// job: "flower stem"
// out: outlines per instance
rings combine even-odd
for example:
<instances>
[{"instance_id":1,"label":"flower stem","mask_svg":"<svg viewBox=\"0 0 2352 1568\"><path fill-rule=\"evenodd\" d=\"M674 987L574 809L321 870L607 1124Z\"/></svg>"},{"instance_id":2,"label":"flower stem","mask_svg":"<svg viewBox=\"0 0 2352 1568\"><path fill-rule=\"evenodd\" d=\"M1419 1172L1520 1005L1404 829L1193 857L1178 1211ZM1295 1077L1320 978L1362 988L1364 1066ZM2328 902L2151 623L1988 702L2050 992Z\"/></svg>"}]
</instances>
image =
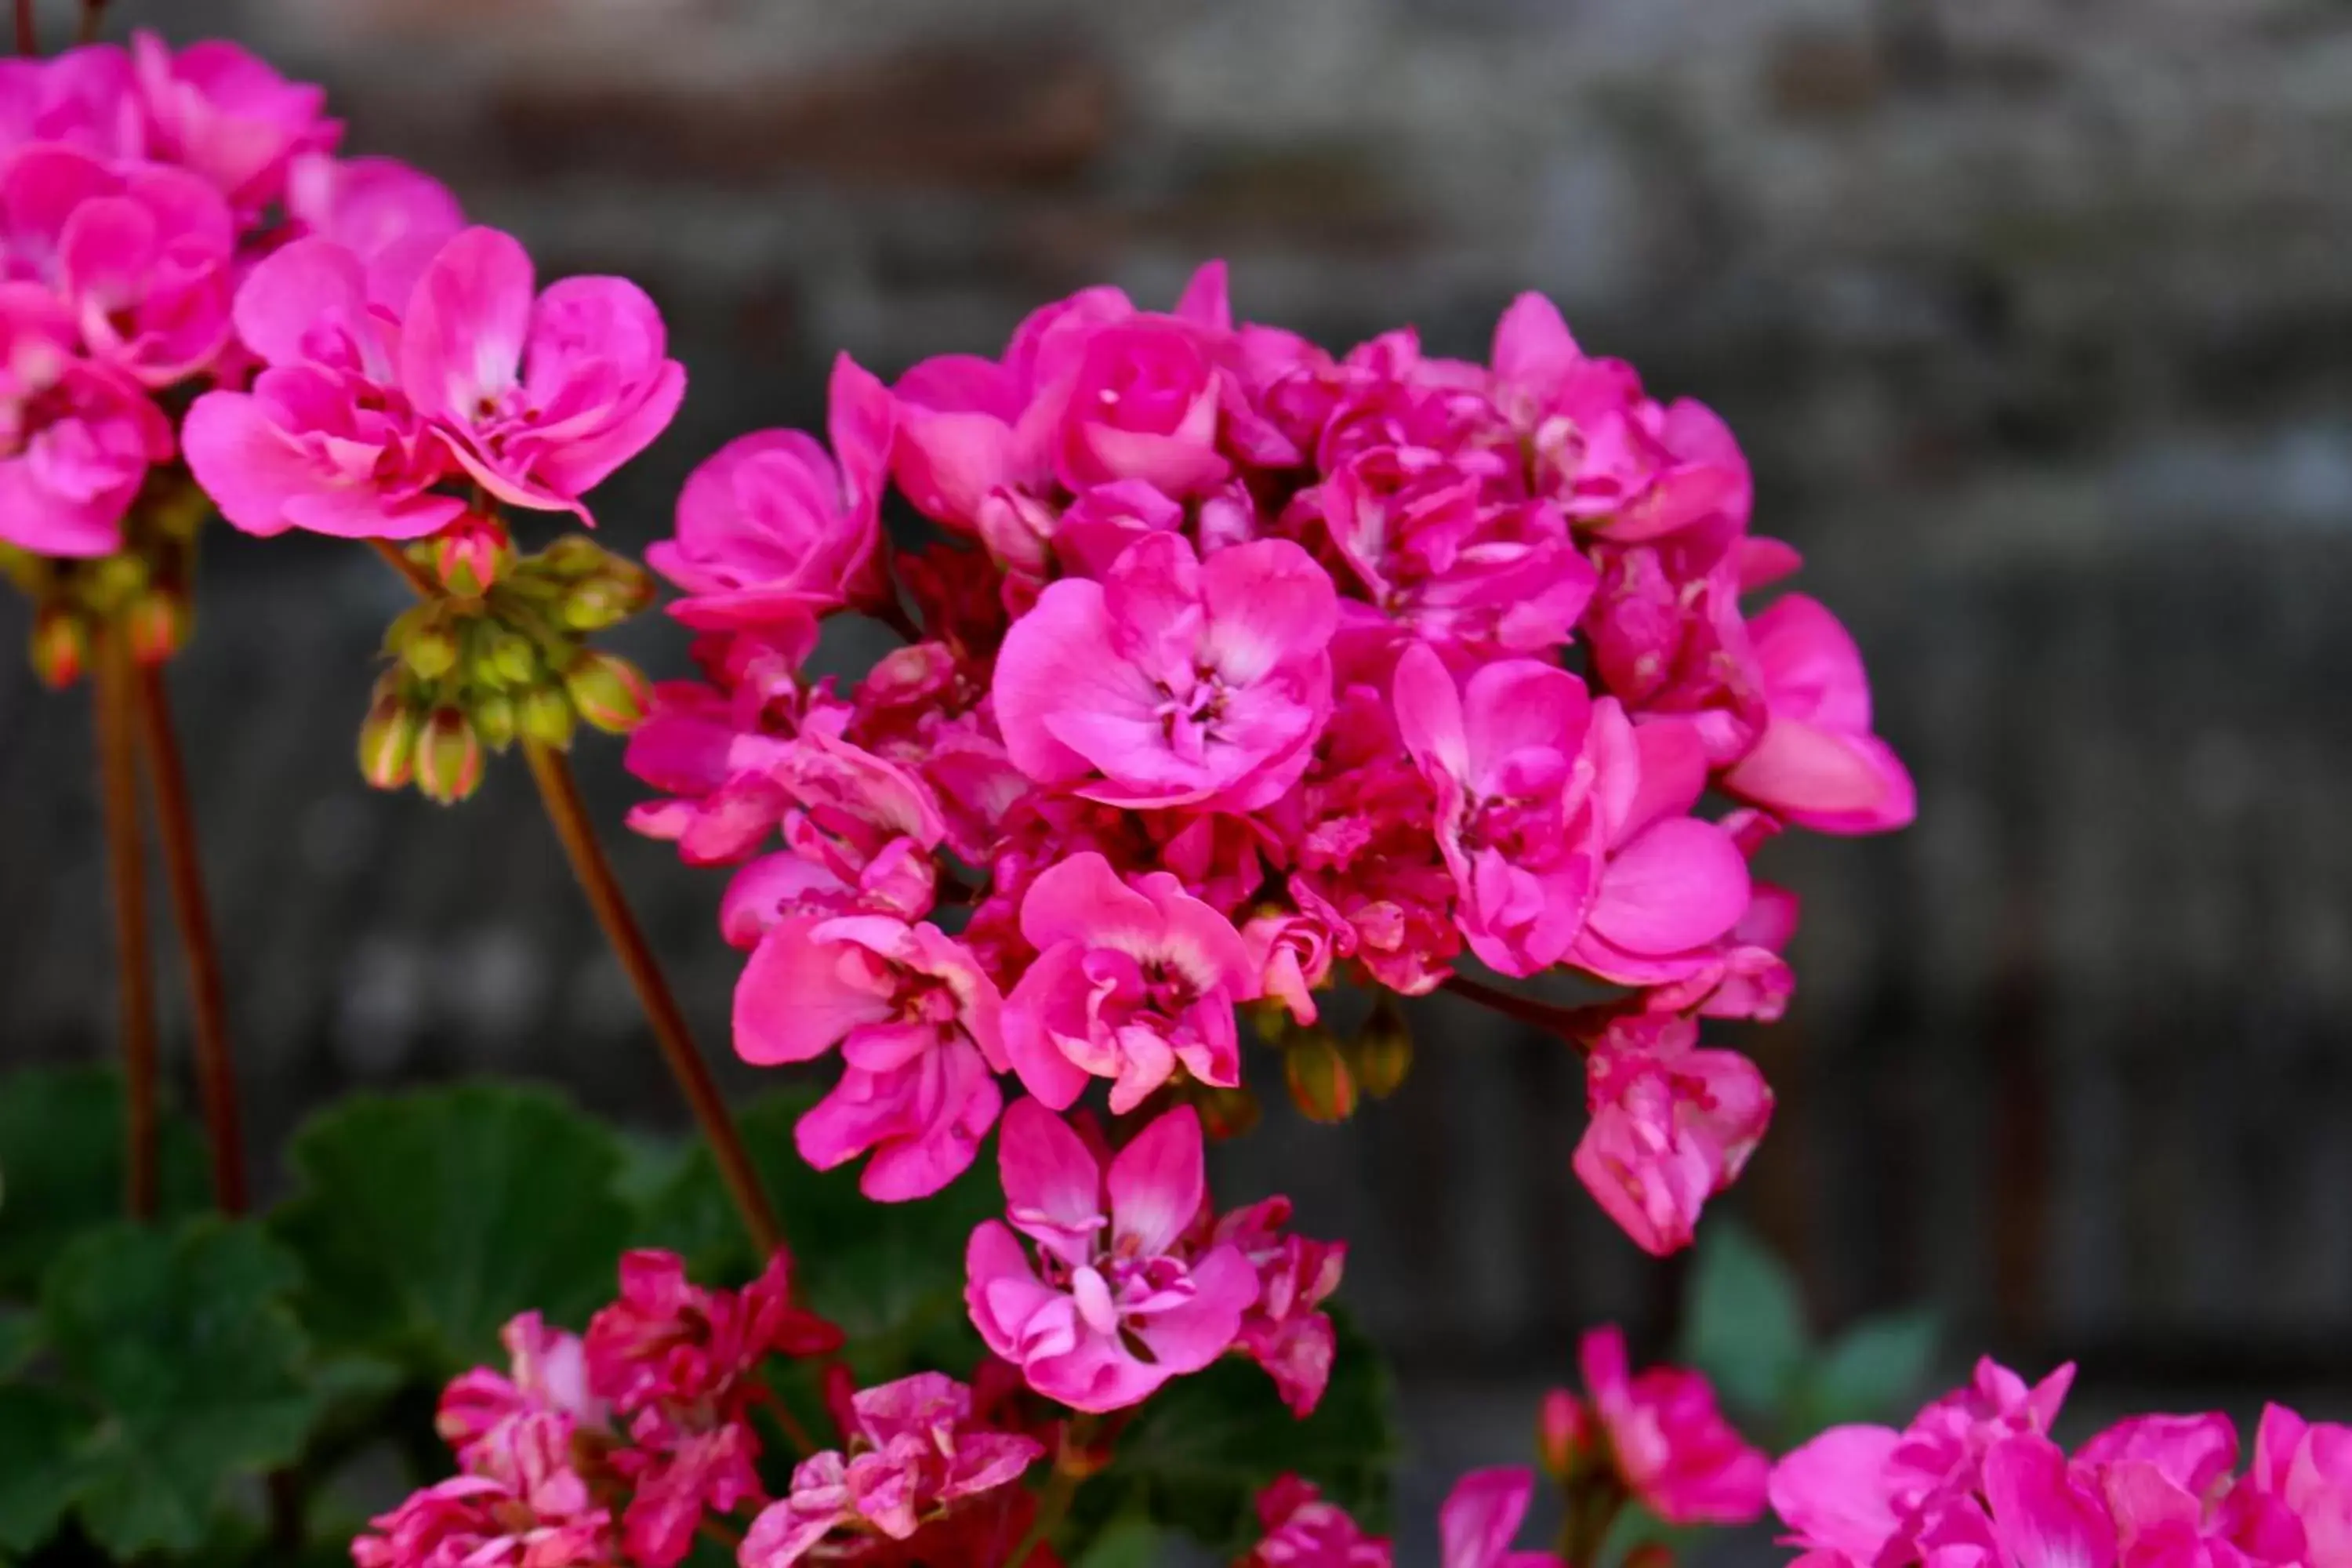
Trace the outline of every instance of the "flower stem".
<instances>
[{"instance_id":1,"label":"flower stem","mask_svg":"<svg viewBox=\"0 0 2352 1568\"><path fill-rule=\"evenodd\" d=\"M1080 1455L1096 1425L1096 1416L1077 1413L1064 1423L1053 1472L1041 1496L1034 1523L1006 1561L1007 1568L1024 1568L1033 1552L1046 1543L1067 1515L1083 1479L1099 1466L1081 1459Z\"/></svg>"},{"instance_id":2,"label":"flower stem","mask_svg":"<svg viewBox=\"0 0 2352 1568\"><path fill-rule=\"evenodd\" d=\"M125 1073L127 1209L134 1219L152 1218L159 1206L157 1046L145 878L139 816L134 689L137 679L125 629L119 620L108 619L100 627L93 674L94 725L118 957L118 1021Z\"/></svg>"},{"instance_id":3,"label":"flower stem","mask_svg":"<svg viewBox=\"0 0 2352 1568\"><path fill-rule=\"evenodd\" d=\"M1580 1042L1605 1026L1616 1009L1606 1005L1565 1007L1518 995L1455 973L1443 982L1443 988L1529 1026Z\"/></svg>"},{"instance_id":4,"label":"flower stem","mask_svg":"<svg viewBox=\"0 0 2352 1568\"><path fill-rule=\"evenodd\" d=\"M15 35L16 54L26 57L37 56L39 52L35 16L35 0L15 0Z\"/></svg>"},{"instance_id":5,"label":"flower stem","mask_svg":"<svg viewBox=\"0 0 2352 1568\"><path fill-rule=\"evenodd\" d=\"M100 34L107 0L83 0L78 41L87 44L96 41Z\"/></svg>"},{"instance_id":6,"label":"flower stem","mask_svg":"<svg viewBox=\"0 0 2352 1568\"><path fill-rule=\"evenodd\" d=\"M184 769L160 669L147 666L136 671L135 698L169 889L186 964L197 1077L210 1144L215 1204L225 1214L240 1215L249 1207L249 1189L219 952L210 915Z\"/></svg>"},{"instance_id":7,"label":"flower stem","mask_svg":"<svg viewBox=\"0 0 2352 1568\"><path fill-rule=\"evenodd\" d=\"M397 543L384 539L372 539L367 542L377 554L404 579L420 598L429 599L441 596L442 587L426 570L410 559Z\"/></svg>"},{"instance_id":8,"label":"flower stem","mask_svg":"<svg viewBox=\"0 0 2352 1568\"><path fill-rule=\"evenodd\" d=\"M546 810L606 938L626 971L657 1040L712 1150L726 1185L763 1256L772 1256L783 1249L783 1239L750 1158L708 1067L695 1045L679 1007L601 848L572 772L562 753L527 738L520 742Z\"/></svg>"}]
</instances>

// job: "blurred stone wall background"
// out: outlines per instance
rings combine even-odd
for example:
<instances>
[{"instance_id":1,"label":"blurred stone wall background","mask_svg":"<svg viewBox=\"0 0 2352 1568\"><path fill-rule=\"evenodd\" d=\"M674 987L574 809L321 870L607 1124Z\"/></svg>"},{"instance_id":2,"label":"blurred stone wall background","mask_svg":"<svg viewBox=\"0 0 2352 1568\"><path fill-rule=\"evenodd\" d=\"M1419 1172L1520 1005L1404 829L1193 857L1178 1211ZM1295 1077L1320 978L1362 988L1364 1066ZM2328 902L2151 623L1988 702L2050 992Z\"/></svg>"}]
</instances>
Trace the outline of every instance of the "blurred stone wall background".
<instances>
[{"instance_id":1,"label":"blurred stone wall background","mask_svg":"<svg viewBox=\"0 0 2352 1568\"><path fill-rule=\"evenodd\" d=\"M1516 289L1551 291L1586 342L1724 411L1758 464L1761 528L1794 540L1870 655L1885 731L1919 773L1922 822L1897 840L1776 847L1771 872L1805 894L1798 1008L1750 1040L1780 1088L1781 1116L1738 1199L1801 1262L1824 1320L1923 1298L2023 1363L2081 1354L2092 1400L2352 1400L2352 6L2342 0L121 0L121 20L238 37L331 87L356 148L401 154L442 174L479 216L523 233L549 271L625 270L660 299L695 383L677 429L599 503L608 539L642 545L688 465L740 428L812 420L835 349L890 374L922 353L992 347L1034 302L1102 278L1164 301L1200 258L1228 257L1243 310L1344 342L1407 319L1441 352L1474 353ZM615 969L603 956L516 768L457 814L364 791L348 761L376 634L402 593L364 552L221 539L210 555L201 643L173 677L193 756L258 1148L336 1090L475 1070L541 1075L648 1124L678 1120ZM1400 1360L1415 1445L1408 1508L1425 1511L1444 1473L1519 1455L1535 1377L1565 1377L1575 1331L1603 1313L1664 1333L1676 1279L1615 1237L1569 1173L1582 1091L1565 1052L1433 1003L1411 1092L1337 1131L1276 1118L1230 1180L1295 1192L1309 1222L1356 1244L1347 1292ZM103 1050L109 958L80 710L0 660L0 1051L13 1061ZM636 844L621 860L714 1048L734 967L710 924L719 882ZM608 822L635 796L607 743L583 759ZM634 651L674 669L682 639L650 626Z\"/></svg>"}]
</instances>

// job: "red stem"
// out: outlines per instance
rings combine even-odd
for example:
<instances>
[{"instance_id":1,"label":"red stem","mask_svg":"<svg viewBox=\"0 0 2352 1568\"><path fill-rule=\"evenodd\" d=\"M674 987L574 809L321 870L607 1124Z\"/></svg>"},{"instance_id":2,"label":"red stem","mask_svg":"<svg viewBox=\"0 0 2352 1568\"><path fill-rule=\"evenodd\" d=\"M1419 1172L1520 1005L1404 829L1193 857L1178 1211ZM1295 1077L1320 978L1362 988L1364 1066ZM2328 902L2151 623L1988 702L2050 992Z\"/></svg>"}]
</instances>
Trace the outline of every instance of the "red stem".
<instances>
[{"instance_id":1,"label":"red stem","mask_svg":"<svg viewBox=\"0 0 2352 1568\"><path fill-rule=\"evenodd\" d=\"M1442 983L1444 990L1471 1000L1517 1021L1580 1043L1601 1031L1614 1015L1615 1009L1606 1004L1568 1007L1521 996L1455 973Z\"/></svg>"},{"instance_id":2,"label":"red stem","mask_svg":"<svg viewBox=\"0 0 2352 1568\"><path fill-rule=\"evenodd\" d=\"M35 0L15 0L15 27L16 53L27 57L37 56L39 51L35 17Z\"/></svg>"},{"instance_id":3,"label":"red stem","mask_svg":"<svg viewBox=\"0 0 2352 1568\"><path fill-rule=\"evenodd\" d=\"M110 618L99 626L93 684L94 711L100 790L118 953L118 1017L125 1074L127 1207L133 1219L152 1219L159 1209L157 1047L152 963L138 798L135 674L126 632L120 621Z\"/></svg>"}]
</instances>

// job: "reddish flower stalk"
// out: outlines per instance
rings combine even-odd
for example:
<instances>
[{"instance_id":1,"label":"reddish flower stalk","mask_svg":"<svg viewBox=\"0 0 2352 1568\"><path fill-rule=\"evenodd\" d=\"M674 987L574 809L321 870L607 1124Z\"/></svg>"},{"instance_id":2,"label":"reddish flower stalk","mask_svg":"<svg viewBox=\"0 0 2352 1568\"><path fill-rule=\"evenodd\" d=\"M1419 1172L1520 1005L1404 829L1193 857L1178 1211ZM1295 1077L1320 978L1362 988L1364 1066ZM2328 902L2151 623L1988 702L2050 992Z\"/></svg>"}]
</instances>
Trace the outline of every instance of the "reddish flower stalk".
<instances>
[{"instance_id":1,"label":"reddish flower stalk","mask_svg":"<svg viewBox=\"0 0 2352 1568\"><path fill-rule=\"evenodd\" d=\"M783 1236L730 1115L671 990L600 846L564 755L534 741L521 742L545 809L609 944L624 965L666 1059L710 1146L724 1183L762 1256L774 1256L784 1248ZM421 598L440 595L442 587L395 544L380 539L369 542L377 553L403 575Z\"/></svg>"},{"instance_id":2,"label":"reddish flower stalk","mask_svg":"<svg viewBox=\"0 0 2352 1568\"><path fill-rule=\"evenodd\" d=\"M1518 995L1456 973L1444 981L1441 989L1469 999L1513 1019L1579 1043L1606 1025L1612 1011L1601 1005L1568 1007Z\"/></svg>"},{"instance_id":3,"label":"reddish flower stalk","mask_svg":"<svg viewBox=\"0 0 2352 1568\"><path fill-rule=\"evenodd\" d=\"M33 0L16 0L15 11L16 52L21 56L33 57L38 54L38 43L35 19Z\"/></svg>"},{"instance_id":4,"label":"reddish flower stalk","mask_svg":"<svg viewBox=\"0 0 2352 1568\"><path fill-rule=\"evenodd\" d=\"M210 1144L215 1204L225 1214L243 1214L249 1205L249 1188L234 1063L228 1034L221 961L209 910L184 768L159 668L145 666L137 671L135 699L170 893L186 965L198 1083Z\"/></svg>"},{"instance_id":5,"label":"reddish flower stalk","mask_svg":"<svg viewBox=\"0 0 2352 1568\"><path fill-rule=\"evenodd\" d=\"M157 1079L158 1071L152 961L139 818L134 688L137 678L123 626L110 620L102 626L96 649L93 717L118 953L118 1019L125 1071L127 1208L133 1218L152 1218L159 1206Z\"/></svg>"},{"instance_id":6,"label":"reddish flower stalk","mask_svg":"<svg viewBox=\"0 0 2352 1568\"><path fill-rule=\"evenodd\" d=\"M96 41L101 30L107 0L83 0L78 41L86 44Z\"/></svg>"}]
</instances>

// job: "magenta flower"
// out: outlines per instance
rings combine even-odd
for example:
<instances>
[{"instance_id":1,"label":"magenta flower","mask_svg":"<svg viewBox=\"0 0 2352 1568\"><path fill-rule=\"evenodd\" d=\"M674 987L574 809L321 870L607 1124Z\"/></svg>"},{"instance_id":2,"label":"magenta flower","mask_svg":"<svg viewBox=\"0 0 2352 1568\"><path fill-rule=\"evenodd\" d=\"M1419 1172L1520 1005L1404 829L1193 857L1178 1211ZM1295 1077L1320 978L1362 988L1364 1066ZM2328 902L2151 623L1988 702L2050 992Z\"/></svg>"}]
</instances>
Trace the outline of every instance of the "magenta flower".
<instances>
[{"instance_id":1,"label":"magenta flower","mask_svg":"<svg viewBox=\"0 0 2352 1568\"><path fill-rule=\"evenodd\" d=\"M861 1192L878 1201L902 1201L935 1193L970 1166L1003 1101L993 1073L1006 1068L997 988L964 945L928 923L911 925L881 915L824 919L798 916L779 920L761 938L738 984L733 1012L738 1055L760 1066L808 1060L840 1043L845 1066L840 1083L796 1127L796 1145L812 1166L829 1170L871 1150L874 1156L861 1176Z\"/></svg>"},{"instance_id":2,"label":"magenta flower","mask_svg":"<svg viewBox=\"0 0 2352 1568\"><path fill-rule=\"evenodd\" d=\"M50 556L86 557L108 554L121 546L120 525L151 467L168 459L173 448L169 423L136 384L118 373L78 357L75 333L62 306L42 288L23 284L0 284L0 541Z\"/></svg>"},{"instance_id":3,"label":"magenta flower","mask_svg":"<svg viewBox=\"0 0 2352 1568\"><path fill-rule=\"evenodd\" d=\"M1368 1536L1346 1511L1322 1497L1318 1488L1297 1475L1283 1475L1259 1493L1255 1505L1265 1535L1234 1568L1393 1568L1393 1548L1387 1539Z\"/></svg>"},{"instance_id":4,"label":"magenta flower","mask_svg":"<svg viewBox=\"0 0 2352 1568\"><path fill-rule=\"evenodd\" d=\"M290 216L310 236L331 240L360 258L366 269L369 298L396 311L404 310L416 282L444 243L466 226L463 212L456 198L438 181L394 159L377 157L341 160L318 153L297 159L289 171L287 205Z\"/></svg>"},{"instance_id":5,"label":"magenta flower","mask_svg":"<svg viewBox=\"0 0 2352 1568\"><path fill-rule=\"evenodd\" d=\"M559 1415L541 1414L513 1422L497 1446L477 1451L464 1474L414 1494L394 1510L371 1520L370 1531L352 1542L355 1568L585 1568L615 1563L620 1546L610 1513L572 1466L572 1423Z\"/></svg>"},{"instance_id":6,"label":"magenta flower","mask_svg":"<svg viewBox=\"0 0 2352 1568\"><path fill-rule=\"evenodd\" d=\"M1259 1293L1257 1273L1237 1247L1223 1243L1194 1249L1185 1239L1207 1201L1200 1121L1191 1107L1181 1107L1154 1120L1104 1167L1076 1134L1036 1101L1022 1100L1006 1111L998 1152L1011 1227L992 1219L974 1230L968 1248L966 1300L974 1324L991 1351L1019 1368L1032 1389L1078 1410L1101 1413L1139 1403L1170 1378L1202 1369L1233 1346L1244 1314ZM1014 1232L1037 1244L1034 1265Z\"/></svg>"},{"instance_id":7,"label":"magenta flower","mask_svg":"<svg viewBox=\"0 0 2352 1568\"><path fill-rule=\"evenodd\" d=\"M903 1543L965 1501L1012 1484L1045 1451L1043 1444L1026 1436L984 1429L971 1421L971 1389L937 1373L925 1373L858 1393L850 1399L849 1448L815 1454L796 1467L789 1494L762 1511L747 1533L740 1559L744 1568L789 1568L830 1536L880 1538Z\"/></svg>"},{"instance_id":8,"label":"magenta flower","mask_svg":"<svg viewBox=\"0 0 2352 1568\"><path fill-rule=\"evenodd\" d=\"M2310 1422L2282 1405L2265 1407L2257 1429L2253 1463L2229 1510L2235 1535L2249 1552L2269 1562L2303 1562L2313 1565L2352 1562L2352 1426L2329 1422Z\"/></svg>"},{"instance_id":9,"label":"magenta flower","mask_svg":"<svg viewBox=\"0 0 2352 1568\"><path fill-rule=\"evenodd\" d=\"M1712 1387L1702 1373L1660 1366L1630 1375L1623 1336L1613 1325L1587 1332L1579 1355L1592 1409L1607 1438L1609 1460L1633 1497L1666 1523L1729 1525L1753 1521L1765 1509L1769 1458L1742 1439L1721 1415Z\"/></svg>"},{"instance_id":10,"label":"magenta flower","mask_svg":"<svg viewBox=\"0 0 2352 1568\"><path fill-rule=\"evenodd\" d=\"M1916 813L1916 795L1910 775L1890 748L1872 732L1870 696L1859 651L1836 618L1814 599L1789 594L1748 623L1770 716L1759 741L1723 777L1724 788L1803 826L1824 833L1864 835L1907 826Z\"/></svg>"},{"instance_id":11,"label":"magenta flower","mask_svg":"<svg viewBox=\"0 0 2352 1568\"><path fill-rule=\"evenodd\" d=\"M1328 577L1297 545L1271 540L1236 546L1200 560L1181 534L1145 534L1121 554L1102 583L1073 578L1049 584L1032 611L1013 625L998 657L993 689L995 716L1013 763L1040 784L1075 785L1081 795L1116 806L1164 807L1210 801L1241 811L1266 804L1297 781L1330 706L1329 643L1336 622L1336 597Z\"/></svg>"},{"instance_id":12,"label":"magenta flower","mask_svg":"<svg viewBox=\"0 0 2352 1568\"><path fill-rule=\"evenodd\" d=\"M465 1465L482 1446L504 1443L506 1429L517 1421L540 1415L563 1415L580 1431L608 1429L609 1409L590 1389L584 1344L580 1336L546 1325L535 1310L512 1319L500 1332L510 1359L509 1373L478 1367L453 1380L444 1391L436 1414L436 1429Z\"/></svg>"},{"instance_id":13,"label":"magenta flower","mask_svg":"<svg viewBox=\"0 0 2352 1568\"><path fill-rule=\"evenodd\" d=\"M1258 995L1258 970L1240 935L1216 910L1189 895L1172 874L1152 872L1132 886L1122 881L1101 854L1087 850L1037 876L1020 905L1020 932L1040 953L1004 1004L1003 1053L1030 1092L1055 1110L1070 1106L1092 1077L1112 1079L1111 1110L1122 1115L1181 1068L1202 1082L1230 1088L1240 1081L1234 1004Z\"/></svg>"},{"instance_id":14,"label":"magenta flower","mask_svg":"<svg viewBox=\"0 0 2352 1568\"><path fill-rule=\"evenodd\" d=\"M1924 1558L1937 1564L1971 1564L1978 1568L2110 1568L2116 1563L2117 1535L2114 1516L2092 1490L2070 1475L2065 1452L2044 1436L2025 1434L2000 1438L1985 1452L1981 1471L1981 1505L1970 1499L1945 1510L1919 1536Z\"/></svg>"},{"instance_id":15,"label":"magenta flower","mask_svg":"<svg viewBox=\"0 0 2352 1568\"><path fill-rule=\"evenodd\" d=\"M1514 1550L1512 1544L1528 1510L1533 1489L1533 1474L1525 1468L1503 1468L1470 1472L1460 1479L1440 1510L1441 1568L1565 1568L1551 1552Z\"/></svg>"},{"instance_id":16,"label":"magenta flower","mask_svg":"<svg viewBox=\"0 0 2352 1568\"><path fill-rule=\"evenodd\" d=\"M889 393L845 354L836 360L832 376L830 436L835 456L801 431L770 430L741 437L723 447L690 476L677 503L675 537L651 546L646 561L690 595L671 607L680 620L703 630L737 630L855 605L871 605L884 591L877 555L880 541L879 507L890 454L893 413Z\"/></svg>"},{"instance_id":17,"label":"magenta flower","mask_svg":"<svg viewBox=\"0 0 2352 1568\"><path fill-rule=\"evenodd\" d=\"M232 43L209 39L175 53L156 35L142 32L132 38L132 58L156 153L205 176L240 211L256 211L281 195L290 162L300 153L330 151L341 136L341 125L323 117L324 93L315 86L288 82L266 63Z\"/></svg>"},{"instance_id":18,"label":"magenta flower","mask_svg":"<svg viewBox=\"0 0 2352 1568\"><path fill-rule=\"evenodd\" d=\"M149 157L150 124L129 52L119 45L93 44L69 48L47 59L15 58L0 63L0 145L14 148L35 142L58 142L116 165Z\"/></svg>"},{"instance_id":19,"label":"magenta flower","mask_svg":"<svg viewBox=\"0 0 2352 1568\"><path fill-rule=\"evenodd\" d=\"M579 498L651 442L669 424L684 395L685 369L666 355L666 333L658 310L637 285L618 278L583 277L562 279L535 294L532 263L519 242L500 231L475 226L450 237L425 269L406 307L401 339L401 384L411 404L441 435L454 458L475 480L509 505L587 514Z\"/></svg>"},{"instance_id":20,"label":"magenta flower","mask_svg":"<svg viewBox=\"0 0 2352 1568\"><path fill-rule=\"evenodd\" d=\"M1040 376L1050 378L1049 396L1062 399L1055 460L1057 475L1073 492L1119 480L1140 480L1179 500L1203 490L1227 477L1231 465L1217 449L1222 379L1198 328L1174 317L1138 313L1122 321L1046 333L1040 346Z\"/></svg>"},{"instance_id":21,"label":"magenta flower","mask_svg":"<svg viewBox=\"0 0 2352 1568\"><path fill-rule=\"evenodd\" d=\"M1703 1203L1733 1182L1769 1122L1773 1096L1751 1061L1736 1052L1698 1048L1696 1023L1672 1016L1646 1015L1622 1020L1590 1049L1587 1064L1590 1121L1572 1158L1576 1173L1598 1204L1643 1249L1662 1257L1689 1244Z\"/></svg>"},{"instance_id":22,"label":"magenta flower","mask_svg":"<svg viewBox=\"0 0 2352 1568\"><path fill-rule=\"evenodd\" d=\"M1288 1198L1277 1196L1218 1217L1212 1230L1212 1240L1236 1246L1259 1274L1259 1294L1242 1321L1234 1346L1257 1363L1272 1378L1293 1415L1302 1419L1314 1411L1328 1385L1336 1354L1336 1335L1330 1318L1318 1308L1339 1287L1348 1247L1284 1233L1292 1211Z\"/></svg>"}]
</instances>

